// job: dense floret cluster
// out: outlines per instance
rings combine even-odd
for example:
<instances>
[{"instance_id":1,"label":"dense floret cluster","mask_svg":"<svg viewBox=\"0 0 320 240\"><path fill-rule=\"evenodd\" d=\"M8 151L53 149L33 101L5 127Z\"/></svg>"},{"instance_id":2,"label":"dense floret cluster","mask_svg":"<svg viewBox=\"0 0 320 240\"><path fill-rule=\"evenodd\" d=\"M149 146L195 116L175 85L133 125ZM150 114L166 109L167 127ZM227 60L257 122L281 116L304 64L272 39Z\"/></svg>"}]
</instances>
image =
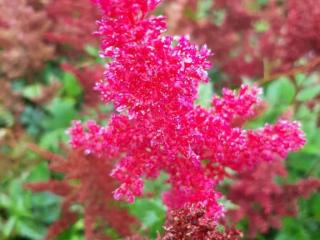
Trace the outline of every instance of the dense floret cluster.
<instances>
[{"instance_id":1,"label":"dense floret cluster","mask_svg":"<svg viewBox=\"0 0 320 240\"><path fill-rule=\"evenodd\" d=\"M221 178L220 172L226 167L238 171L251 167L262 161L270 161L276 158L284 158L289 151L296 151L303 145L305 140L298 123L281 120L274 125L267 125L257 130L247 130L233 126L233 121L239 117L246 119L254 115L254 107L259 101L259 89L243 86L238 93L225 89L222 98L214 97L210 110L195 105L199 83L208 81L207 72L210 65L207 59L211 52L205 47L200 49L184 37L160 36L166 29L163 17L148 17L149 12L155 8L159 1L125 0L96 0L104 14L97 34L102 37L102 54L113 59L107 64L103 81L97 83L96 88L100 93L104 102L112 102L118 113L112 116L107 126L100 126L93 121L87 122L84 126L78 121L74 122L70 132L72 146L82 150L88 155L94 155L102 159L118 159L118 163L110 174L122 184L114 192L115 199L125 199L131 202L143 193L143 178L156 178L161 170L169 174L168 181L172 188L164 194L164 202L171 208L181 208L189 204L195 204L204 208L207 216L217 219L224 213L221 206L217 201L220 195L215 189Z\"/></svg>"},{"instance_id":2,"label":"dense floret cluster","mask_svg":"<svg viewBox=\"0 0 320 240\"><path fill-rule=\"evenodd\" d=\"M165 233L161 240L190 240L195 239L200 240L236 240L241 239L242 235L240 231L230 228L225 228L224 231L218 229L216 222L205 217L205 209L200 207L191 205L178 210L173 210L169 212L166 222L164 227Z\"/></svg>"}]
</instances>

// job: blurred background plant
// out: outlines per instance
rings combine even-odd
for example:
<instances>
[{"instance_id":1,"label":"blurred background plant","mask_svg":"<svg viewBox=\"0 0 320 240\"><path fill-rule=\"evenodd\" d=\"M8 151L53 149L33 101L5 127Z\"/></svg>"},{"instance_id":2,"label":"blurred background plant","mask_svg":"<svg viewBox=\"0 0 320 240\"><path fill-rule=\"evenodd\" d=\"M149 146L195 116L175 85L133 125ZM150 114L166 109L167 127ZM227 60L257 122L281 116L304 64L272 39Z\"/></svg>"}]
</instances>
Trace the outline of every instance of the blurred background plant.
<instances>
[{"instance_id":1,"label":"blurred background plant","mask_svg":"<svg viewBox=\"0 0 320 240\"><path fill-rule=\"evenodd\" d=\"M180 234L183 227L172 220L174 216L187 226L184 217L188 215L199 217L201 208L189 213L177 212L169 213L165 224L166 210L161 200L161 193L166 187L166 176L162 175L157 181L147 183L144 196L131 205L113 203L110 197L113 181L109 179L110 161L98 162L63 147L67 142L66 131L72 119L81 119L82 115L101 121L113 111L112 106L102 106L93 88L95 82L102 77L104 63L99 57L98 39L93 35L100 13L90 0L0 0L0 110L0 239L54 239L119 239L136 234L132 239L156 239L159 234L166 240L170 234ZM235 175L231 172L220 188L228 197L222 201L226 208L227 220L242 231L245 239L299 239L316 240L320 234L320 196L319 192L320 162L320 33L320 6L317 0L166 0L158 12L167 15L170 34L188 34L196 43L208 45L214 52L212 59L214 66L209 73L211 80L210 84L201 86L199 104L207 106L213 94L219 94L224 86L236 88L243 82L257 84L264 89L264 105L246 127L256 128L267 122L273 122L279 117L300 121L307 138L307 144L300 152L291 154L285 162L279 162ZM214 229L206 228L206 234L215 234L217 239L226 239ZM196 233L211 223L199 226L197 220L192 227Z\"/></svg>"}]
</instances>

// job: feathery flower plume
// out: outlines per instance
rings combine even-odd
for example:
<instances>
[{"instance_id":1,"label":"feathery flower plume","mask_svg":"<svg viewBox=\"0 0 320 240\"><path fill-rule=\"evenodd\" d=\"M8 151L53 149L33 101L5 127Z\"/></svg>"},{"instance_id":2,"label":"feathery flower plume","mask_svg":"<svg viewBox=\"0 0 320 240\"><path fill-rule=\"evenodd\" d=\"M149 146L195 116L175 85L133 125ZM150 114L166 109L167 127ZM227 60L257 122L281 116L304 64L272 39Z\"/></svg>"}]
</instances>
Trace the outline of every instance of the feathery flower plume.
<instances>
[{"instance_id":1,"label":"feathery flower plume","mask_svg":"<svg viewBox=\"0 0 320 240\"><path fill-rule=\"evenodd\" d=\"M281 120L273 125L267 125L257 130L248 130L233 126L233 122L236 118L249 119L254 113L254 106L259 103L259 89L242 86L238 93L225 89L222 98L214 97L211 109L205 109L195 104L199 83L208 81L207 71L211 65L207 59L211 52L205 47L200 48L194 45L184 36L176 38L161 35L166 29L165 19L161 16L156 17L150 16L150 12L159 4L160 0L95 0L105 16L99 22L99 29L97 33L102 39L102 55L113 60L106 65L104 80L97 83L96 88L100 93L103 101L107 103L112 102L117 112L111 118L107 126L100 126L93 121L89 121L84 125L75 120L69 132L72 146L83 151L88 155L92 154L102 159L111 159L118 158L118 163L110 174L121 183L114 193L115 199L125 199L130 202L143 193L143 178L156 178L161 170L169 174L168 181L172 188L162 196L168 208L181 208L191 203L203 207L207 216L218 219L223 215L223 208L218 202L220 195L215 189L222 177L225 167L238 171L251 167L263 161L270 161L278 157L285 158L289 151L298 151L305 141L298 123Z\"/></svg>"}]
</instances>

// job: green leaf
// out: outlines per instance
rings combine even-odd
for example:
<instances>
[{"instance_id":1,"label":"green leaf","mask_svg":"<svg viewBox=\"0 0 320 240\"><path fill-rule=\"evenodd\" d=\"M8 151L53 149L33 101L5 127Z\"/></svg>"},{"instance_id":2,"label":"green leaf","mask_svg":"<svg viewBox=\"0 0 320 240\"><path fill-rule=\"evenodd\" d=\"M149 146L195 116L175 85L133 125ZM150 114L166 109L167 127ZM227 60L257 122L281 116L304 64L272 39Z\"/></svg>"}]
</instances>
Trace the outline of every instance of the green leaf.
<instances>
[{"instance_id":1,"label":"green leaf","mask_svg":"<svg viewBox=\"0 0 320 240\"><path fill-rule=\"evenodd\" d=\"M19 179L15 179L11 181L9 185L9 195L11 199L11 200L15 200L20 198L21 197L21 193L23 190L21 185L21 181L17 180Z\"/></svg>"},{"instance_id":2,"label":"green leaf","mask_svg":"<svg viewBox=\"0 0 320 240\"><path fill-rule=\"evenodd\" d=\"M267 87L266 96L268 103L278 106L281 105L285 107L292 103L293 99L295 95L295 88L288 78L283 77L270 83L271 84Z\"/></svg>"},{"instance_id":3,"label":"green leaf","mask_svg":"<svg viewBox=\"0 0 320 240\"><path fill-rule=\"evenodd\" d=\"M5 126L10 127L14 124L15 120L14 117L11 112L6 109L0 105L0 127L1 127Z\"/></svg>"},{"instance_id":4,"label":"green leaf","mask_svg":"<svg viewBox=\"0 0 320 240\"><path fill-rule=\"evenodd\" d=\"M212 6L212 0L204 0L202 1L198 1L198 2L196 17L199 21L200 20L206 17Z\"/></svg>"},{"instance_id":5,"label":"green leaf","mask_svg":"<svg viewBox=\"0 0 320 240\"><path fill-rule=\"evenodd\" d=\"M71 121L76 118L77 114L77 112L75 108L75 101L72 99L66 98L64 99L60 98L56 98L45 108L50 112L51 116L47 117L43 122L43 126L48 130L55 130L63 128L63 129L67 128L70 124Z\"/></svg>"},{"instance_id":6,"label":"green leaf","mask_svg":"<svg viewBox=\"0 0 320 240\"><path fill-rule=\"evenodd\" d=\"M80 95L82 91L82 89L77 79L73 74L66 72L65 72L62 79L63 83L63 88L62 90L63 94L67 96L68 97L74 98Z\"/></svg>"},{"instance_id":7,"label":"green leaf","mask_svg":"<svg viewBox=\"0 0 320 240\"><path fill-rule=\"evenodd\" d=\"M3 231L4 236L9 237L11 234L15 226L16 222L16 218L14 217L10 217L10 219L4 224L3 228L2 232Z\"/></svg>"},{"instance_id":8,"label":"green leaf","mask_svg":"<svg viewBox=\"0 0 320 240\"><path fill-rule=\"evenodd\" d=\"M35 240L40 240L44 239L45 232L45 228L41 225L40 225L35 222L28 220L24 219L17 222L17 230L21 235L29 238Z\"/></svg>"},{"instance_id":9,"label":"green leaf","mask_svg":"<svg viewBox=\"0 0 320 240\"><path fill-rule=\"evenodd\" d=\"M30 182L35 181L42 181L49 180L50 176L50 172L49 171L47 162L41 162L41 163L34 167L31 171L28 177L28 181Z\"/></svg>"},{"instance_id":10,"label":"green leaf","mask_svg":"<svg viewBox=\"0 0 320 240\"><path fill-rule=\"evenodd\" d=\"M85 49L86 53L88 53L90 56L95 57L99 57L99 49L91 45L86 45L84 49Z\"/></svg>"},{"instance_id":11,"label":"green leaf","mask_svg":"<svg viewBox=\"0 0 320 240\"><path fill-rule=\"evenodd\" d=\"M199 97L196 102L196 104L200 105L207 108L210 107L213 94L213 84L210 82L206 84L200 84L199 87L198 91L199 93Z\"/></svg>"},{"instance_id":12,"label":"green leaf","mask_svg":"<svg viewBox=\"0 0 320 240\"><path fill-rule=\"evenodd\" d=\"M168 176L164 173L162 172L158 178L154 180L145 180L145 184L144 191L147 193L151 193L155 195L156 197L160 197L161 193L169 189L169 185L166 183Z\"/></svg>"},{"instance_id":13,"label":"green leaf","mask_svg":"<svg viewBox=\"0 0 320 240\"><path fill-rule=\"evenodd\" d=\"M268 2L268 0L257 0L258 4L261 5L266 5Z\"/></svg>"},{"instance_id":14,"label":"green leaf","mask_svg":"<svg viewBox=\"0 0 320 240\"><path fill-rule=\"evenodd\" d=\"M237 205L236 205L226 198L224 197L223 197L219 199L218 202L223 205L226 210L235 209L237 208Z\"/></svg>"},{"instance_id":15,"label":"green leaf","mask_svg":"<svg viewBox=\"0 0 320 240\"><path fill-rule=\"evenodd\" d=\"M42 110L38 108L30 106L26 106L20 117L20 122L26 127L28 134L30 134L32 136L36 136L41 130L41 125L45 116Z\"/></svg>"},{"instance_id":16,"label":"green leaf","mask_svg":"<svg viewBox=\"0 0 320 240\"><path fill-rule=\"evenodd\" d=\"M254 26L256 31L256 32L261 33L265 32L270 28L270 24L267 21L263 20L259 20L261 21L257 21Z\"/></svg>"},{"instance_id":17,"label":"green leaf","mask_svg":"<svg viewBox=\"0 0 320 240\"><path fill-rule=\"evenodd\" d=\"M150 234L150 237L156 238L158 232L162 230L162 226L164 222L165 216L165 208L160 199L152 199L140 198L135 201L135 203L130 205L129 207L129 211L132 215L136 217L142 222L143 226L142 225L142 230L146 230L147 229Z\"/></svg>"},{"instance_id":18,"label":"green leaf","mask_svg":"<svg viewBox=\"0 0 320 240\"><path fill-rule=\"evenodd\" d=\"M318 86L314 86L306 88L302 90L298 93L297 98L300 101L307 101L312 99L318 95L320 94L320 85L316 85Z\"/></svg>"},{"instance_id":19,"label":"green leaf","mask_svg":"<svg viewBox=\"0 0 320 240\"><path fill-rule=\"evenodd\" d=\"M40 193L33 193L31 198L32 202L33 209L33 217L40 220L42 222L47 224L51 223L57 219L58 219L60 212L60 206L61 198L49 192L42 192Z\"/></svg>"},{"instance_id":20,"label":"green leaf","mask_svg":"<svg viewBox=\"0 0 320 240\"><path fill-rule=\"evenodd\" d=\"M283 229L280 233L275 239L278 240L290 240L299 239L307 240L311 240L311 239L307 231L305 230L303 225L299 223L296 219L290 218L284 218L283 225Z\"/></svg>"},{"instance_id":21,"label":"green leaf","mask_svg":"<svg viewBox=\"0 0 320 240\"><path fill-rule=\"evenodd\" d=\"M5 208L10 208L12 203L11 199L5 194L4 193L0 193L0 207Z\"/></svg>"},{"instance_id":22,"label":"green leaf","mask_svg":"<svg viewBox=\"0 0 320 240\"><path fill-rule=\"evenodd\" d=\"M59 144L62 142L67 142L68 138L65 132L65 129L56 129L58 130L47 131L40 139L39 144L42 148L49 149L56 152L59 150Z\"/></svg>"},{"instance_id":23,"label":"green leaf","mask_svg":"<svg viewBox=\"0 0 320 240\"><path fill-rule=\"evenodd\" d=\"M42 95L43 87L39 84L32 84L34 85L30 85L26 87L22 90L22 96L26 98L31 100L41 96Z\"/></svg>"}]
</instances>

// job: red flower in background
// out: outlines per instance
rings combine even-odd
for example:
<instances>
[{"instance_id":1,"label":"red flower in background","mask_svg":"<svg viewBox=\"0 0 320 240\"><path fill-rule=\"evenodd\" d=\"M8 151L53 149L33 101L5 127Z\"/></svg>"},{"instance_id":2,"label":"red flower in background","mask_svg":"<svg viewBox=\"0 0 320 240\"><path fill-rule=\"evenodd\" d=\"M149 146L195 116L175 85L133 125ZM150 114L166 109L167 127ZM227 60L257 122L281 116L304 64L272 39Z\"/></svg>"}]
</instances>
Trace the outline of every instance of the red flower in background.
<instances>
[{"instance_id":1,"label":"red flower in background","mask_svg":"<svg viewBox=\"0 0 320 240\"><path fill-rule=\"evenodd\" d=\"M85 46L89 44L96 46L98 45L96 38L93 33L96 29L96 21L100 16L99 10L93 6L90 0L50 0L48 4L45 5L45 10L53 23L53 27L47 34L47 39L51 42L62 45L63 46L74 54L78 53L83 51Z\"/></svg>"},{"instance_id":2,"label":"red flower in background","mask_svg":"<svg viewBox=\"0 0 320 240\"><path fill-rule=\"evenodd\" d=\"M49 191L63 198L62 207L62 212L60 218L50 226L47 234L46 239L55 239L61 233L74 224L79 218L78 214L71 209L72 205L79 204L83 209L85 232L86 239L113 239L107 236L105 231L109 227L113 228L119 235L123 237L131 235L131 225L136 223L135 219L129 215L125 209L120 207L112 198L112 190L115 186L115 182L108 174L112 167L113 161L109 159L102 159L94 157L93 155L87 156L82 153L73 150L69 151L66 158L40 149L36 146L30 145L31 149L39 154L44 158L50 161L50 169L55 172L64 174L63 180L51 180L47 182L27 183L27 188L36 191Z\"/></svg>"},{"instance_id":3,"label":"red flower in background","mask_svg":"<svg viewBox=\"0 0 320 240\"><path fill-rule=\"evenodd\" d=\"M318 57L320 44L319 33L319 5L317 0L298 1L294 0L283 1L283 2L272 0L264 4L260 5L255 1L251 0L226 0L212 1L206 15L199 19L190 17L190 11L194 17L199 9L201 1L193 0L181 0L179 1L169 1L167 13L169 17L175 16L176 21L171 21L169 27L170 31L175 34L180 33L187 33L191 35L192 39L202 44L206 42L215 54L214 58L217 63L224 73L228 74L232 83L239 85L241 77L262 78L265 73L270 74L276 74L281 73L286 74L288 70L295 67L298 59L305 58L309 62Z\"/></svg>"},{"instance_id":4,"label":"red flower in background","mask_svg":"<svg viewBox=\"0 0 320 240\"><path fill-rule=\"evenodd\" d=\"M9 80L20 77L25 76L30 78L33 73L40 70L44 65L45 62L53 58L55 47L45 41L45 34L50 28L52 23L48 18L45 12L36 10L30 5L29 5L27 0L1 0L0 5L0 13L1 11L0 21L0 75Z\"/></svg>"},{"instance_id":5,"label":"red flower in background","mask_svg":"<svg viewBox=\"0 0 320 240\"><path fill-rule=\"evenodd\" d=\"M161 240L236 240L241 239L242 233L234 229L226 228L222 231L218 230L216 222L205 217L205 209L197 206L188 206L178 210L173 210L169 212L166 222L164 227L165 233Z\"/></svg>"},{"instance_id":6,"label":"red flower in background","mask_svg":"<svg viewBox=\"0 0 320 240\"><path fill-rule=\"evenodd\" d=\"M271 163L263 163L259 165L253 170L248 170L241 173L233 180L235 180L230 187L228 194L228 198L233 202L238 205L238 209L230 210L227 214L235 224L242 219L248 219L248 237L254 239L258 233L266 233L272 228L280 228L283 217L288 216L296 216L298 209L298 201L300 197L307 198L310 194L319 190L320 188L320 180L312 178L301 180L293 184L286 183L282 184L276 184L276 177L284 177L288 174L282 161L274 161Z\"/></svg>"}]
</instances>

